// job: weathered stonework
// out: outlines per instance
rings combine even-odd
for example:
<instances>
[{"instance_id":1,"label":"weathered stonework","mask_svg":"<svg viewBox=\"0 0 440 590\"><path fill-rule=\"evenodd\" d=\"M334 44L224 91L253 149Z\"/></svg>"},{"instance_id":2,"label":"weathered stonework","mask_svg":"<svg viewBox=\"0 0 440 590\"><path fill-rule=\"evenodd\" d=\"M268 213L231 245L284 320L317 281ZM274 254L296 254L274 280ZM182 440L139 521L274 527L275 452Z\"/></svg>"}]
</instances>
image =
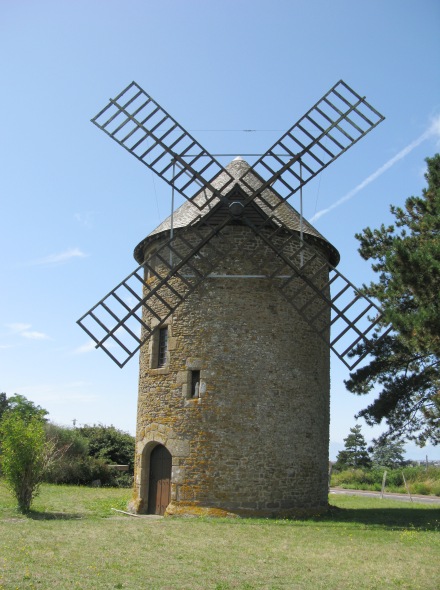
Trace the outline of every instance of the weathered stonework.
<instances>
[{"instance_id":1,"label":"weathered stonework","mask_svg":"<svg viewBox=\"0 0 440 590\"><path fill-rule=\"evenodd\" d=\"M329 380L329 349L314 330L310 329L276 287L276 279L255 277L272 271L276 262L274 253L245 225L233 224L221 231L222 246L225 256L215 270L216 275L246 275L248 278L207 278L189 298L177 308L168 322L169 339L166 365L154 369L155 337L141 349L137 428L135 487L132 510L142 513L148 509L149 455L157 444L163 444L172 455L171 493L170 514L217 514L282 515L326 509L328 496ZM160 231L142 245L142 255L146 258L166 238ZM190 397L191 371L200 371L200 383L197 398ZM147 323L154 325L154 317L143 316ZM294 249L299 241L299 235L292 243ZM291 283L292 289L300 279L295 278Z\"/></svg>"}]
</instances>

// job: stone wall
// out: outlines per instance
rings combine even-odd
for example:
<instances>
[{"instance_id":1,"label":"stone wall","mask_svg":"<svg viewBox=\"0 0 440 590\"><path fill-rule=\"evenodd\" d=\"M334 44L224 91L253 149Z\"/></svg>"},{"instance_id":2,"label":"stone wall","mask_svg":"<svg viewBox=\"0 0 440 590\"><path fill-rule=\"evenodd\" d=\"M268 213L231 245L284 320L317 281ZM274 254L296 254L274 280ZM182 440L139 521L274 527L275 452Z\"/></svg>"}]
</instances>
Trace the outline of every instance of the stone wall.
<instances>
[{"instance_id":1,"label":"stone wall","mask_svg":"<svg viewBox=\"0 0 440 590\"><path fill-rule=\"evenodd\" d=\"M275 286L279 279L253 278L209 278L175 311L168 324L169 334L167 363L164 367L153 369L152 356L156 335L141 349L137 431L135 510L142 513L147 508L149 455L156 443L164 444L172 454L172 505L187 513L198 507L217 508L231 512L268 515L320 510L327 506L328 488L327 483L329 411L329 349L314 330L310 329ZM222 242L226 256L215 272L219 275L258 275L273 269L276 262L274 254L246 226L230 225L222 233ZM190 398L192 370L200 371L199 397ZM145 316L144 320L154 325L154 318ZM294 279L291 288L302 279Z\"/></svg>"}]
</instances>

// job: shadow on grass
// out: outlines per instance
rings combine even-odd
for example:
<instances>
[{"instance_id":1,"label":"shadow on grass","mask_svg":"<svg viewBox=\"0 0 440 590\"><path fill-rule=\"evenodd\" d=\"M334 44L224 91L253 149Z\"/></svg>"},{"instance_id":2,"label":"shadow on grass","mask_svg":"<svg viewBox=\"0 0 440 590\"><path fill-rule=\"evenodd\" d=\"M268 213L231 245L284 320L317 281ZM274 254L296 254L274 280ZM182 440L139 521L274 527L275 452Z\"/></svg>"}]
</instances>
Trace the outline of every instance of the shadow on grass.
<instances>
[{"instance_id":1,"label":"shadow on grass","mask_svg":"<svg viewBox=\"0 0 440 590\"><path fill-rule=\"evenodd\" d=\"M328 527L345 525L355 528L374 528L396 530L412 530L440 532L440 508L432 508L424 509L407 507L365 508L342 508L330 505L327 512L314 516L310 516L283 518L232 518L199 517L200 522L207 522L222 525L244 526L251 525L307 527L312 523L321 524L323 528Z\"/></svg>"},{"instance_id":2,"label":"shadow on grass","mask_svg":"<svg viewBox=\"0 0 440 590\"><path fill-rule=\"evenodd\" d=\"M326 522L362 524L372 526L378 526L387 527L395 529L408 529L408 527L413 527L429 531L440 531L440 508L434 508L426 510L414 508L388 508L341 508L330 505L329 511L315 521Z\"/></svg>"}]
</instances>

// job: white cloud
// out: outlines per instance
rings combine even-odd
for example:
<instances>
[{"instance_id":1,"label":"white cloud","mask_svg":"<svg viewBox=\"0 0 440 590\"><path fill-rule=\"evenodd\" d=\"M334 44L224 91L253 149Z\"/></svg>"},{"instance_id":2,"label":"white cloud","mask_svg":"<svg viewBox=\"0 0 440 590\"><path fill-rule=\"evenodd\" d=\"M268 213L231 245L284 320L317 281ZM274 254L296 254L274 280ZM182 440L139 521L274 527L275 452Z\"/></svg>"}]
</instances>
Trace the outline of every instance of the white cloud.
<instances>
[{"instance_id":1,"label":"white cloud","mask_svg":"<svg viewBox=\"0 0 440 590\"><path fill-rule=\"evenodd\" d=\"M436 115L438 116L434 117L431 123L429 130L428 129L430 136L436 137L439 141L440 139L440 115Z\"/></svg>"},{"instance_id":2,"label":"white cloud","mask_svg":"<svg viewBox=\"0 0 440 590\"><path fill-rule=\"evenodd\" d=\"M84 354L95 350L96 345L94 341L90 340L88 342L80 346L74 350L74 354Z\"/></svg>"},{"instance_id":3,"label":"white cloud","mask_svg":"<svg viewBox=\"0 0 440 590\"><path fill-rule=\"evenodd\" d=\"M12 323L10 324L6 324L6 327L10 329L12 333L16 334L23 337L27 339L36 340L45 340L50 339L48 335L42 332L34 331L29 330L32 326L31 324L19 323Z\"/></svg>"},{"instance_id":4,"label":"white cloud","mask_svg":"<svg viewBox=\"0 0 440 590\"><path fill-rule=\"evenodd\" d=\"M10 324L6 324L6 327L10 329L11 331L15 333L19 333L30 329L31 328L31 324L19 323L12 323Z\"/></svg>"},{"instance_id":5,"label":"white cloud","mask_svg":"<svg viewBox=\"0 0 440 590\"><path fill-rule=\"evenodd\" d=\"M36 260L31 264L40 265L56 265L63 264L74 258L84 258L88 256L78 248L72 248L60 253L50 255L46 257Z\"/></svg>"},{"instance_id":6,"label":"white cloud","mask_svg":"<svg viewBox=\"0 0 440 590\"><path fill-rule=\"evenodd\" d=\"M44 333L35 331L23 331L19 334L25 338L33 340L43 340L50 339L48 335Z\"/></svg>"},{"instance_id":7,"label":"white cloud","mask_svg":"<svg viewBox=\"0 0 440 590\"><path fill-rule=\"evenodd\" d=\"M323 216L352 198L359 192L389 169L396 163L404 158L424 141L435 136L440 140L440 116L436 116L431 123L431 124L426 131L378 169L340 199L327 208L319 211L311 218L311 222L314 222Z\"/></svg>"}]
</instances>

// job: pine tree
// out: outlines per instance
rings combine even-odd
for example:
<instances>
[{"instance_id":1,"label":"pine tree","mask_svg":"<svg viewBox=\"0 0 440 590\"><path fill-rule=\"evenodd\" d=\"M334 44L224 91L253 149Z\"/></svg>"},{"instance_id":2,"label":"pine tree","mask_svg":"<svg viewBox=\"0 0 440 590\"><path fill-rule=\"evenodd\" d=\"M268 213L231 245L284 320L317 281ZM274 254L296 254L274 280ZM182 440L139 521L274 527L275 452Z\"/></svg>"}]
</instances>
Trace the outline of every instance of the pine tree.
<instances>
[{"instance_id":1,"label":"pine tree","mask_svg":"<svg viewBox=\"0 0 440 590\"><path fill-rule=\"evenodd\" d=\"M427 188L423 190L421 197L410 197L406 200L404 208L390 207L395 219L395 225L372 230L367 228L355 236L360 240L360 253L365 260L373 260L372 269L378 276L378 280L363 288L365 293L378 299L384 311L385 322L391 322L394 331L378 343L372 353L370 363L351 374L346 384L349 391L360 395L368 393L378 386L382 387L376 400L356 416L364 418L369 425L380 424L384 419L388 426L387 435L398 439L404 436L423 446L425 442L440 443L440 212L440 154L426 160L428 168L426 175ZM365 347L361 344L355 352L363 352Z\"/></svg>"},{"instance_id":2,"label":"pine tree","mask_svg":"<svg viewBox=\"0 0 440 590\"><path fill-rule=\"evenodd\" d=\"M366 442L361 432L361 425L357 425L350 429L350 433L344 440L345 446L344 450L339 452L334 467L340 470L350 468L369 467L371 463L367 448Z\"/></svg>"}]
</instances>

